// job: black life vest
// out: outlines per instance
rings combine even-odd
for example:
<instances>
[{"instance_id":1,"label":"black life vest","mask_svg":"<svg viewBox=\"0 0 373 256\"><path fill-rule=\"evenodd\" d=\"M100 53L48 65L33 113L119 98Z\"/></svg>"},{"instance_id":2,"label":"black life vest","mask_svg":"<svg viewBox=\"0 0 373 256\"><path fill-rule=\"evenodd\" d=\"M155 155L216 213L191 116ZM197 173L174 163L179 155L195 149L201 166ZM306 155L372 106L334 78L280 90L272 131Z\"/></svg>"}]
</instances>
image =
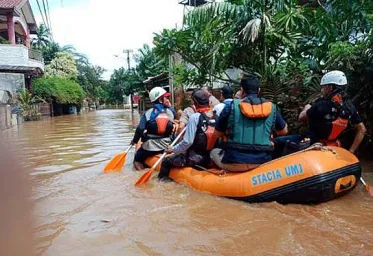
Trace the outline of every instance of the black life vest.
<instances>
[{"instance_id":1,"label":"black life vest","mask_svg":"<svg viewBox=\"0 0 373 256\"><path fill-rule=\"evenodd\" d=\"M348 126L349 121L353 113L353 110L349 102L344 100L343 95L339 93L335 93L329 97L316 100L314 104L324 104L329 107L328 112L323 114L320 120L316 120L313 122L321 122L319 127L323 130L327 129L327 132L320 132L316 131L317 128L313 131L317 136L319 140L326 141L330 141L331 142L337 140L341 134Z\"/></svg>"}]
</instances>

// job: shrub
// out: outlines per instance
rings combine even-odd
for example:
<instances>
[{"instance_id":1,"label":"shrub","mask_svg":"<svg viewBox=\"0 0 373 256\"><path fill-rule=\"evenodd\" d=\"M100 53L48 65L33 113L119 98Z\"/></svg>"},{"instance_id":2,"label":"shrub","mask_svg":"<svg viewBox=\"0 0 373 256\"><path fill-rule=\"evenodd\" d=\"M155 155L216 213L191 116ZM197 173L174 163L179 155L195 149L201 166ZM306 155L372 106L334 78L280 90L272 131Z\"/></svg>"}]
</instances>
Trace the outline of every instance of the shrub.
<instances>
[{"instance_id":1,"label":"shrub","mask_svg":"<svg viewBox=\"0 0 373 256\"><path fill-rule=\"evenodd\" d=\"M75 104L80 106L84 100L85 94L82 88L76 82L72 80L67 78L57 77L43 77L35 80L34 87L34 94L44 99L49 102L54 101L60 104Z\"/></svg>"}]
</instances>

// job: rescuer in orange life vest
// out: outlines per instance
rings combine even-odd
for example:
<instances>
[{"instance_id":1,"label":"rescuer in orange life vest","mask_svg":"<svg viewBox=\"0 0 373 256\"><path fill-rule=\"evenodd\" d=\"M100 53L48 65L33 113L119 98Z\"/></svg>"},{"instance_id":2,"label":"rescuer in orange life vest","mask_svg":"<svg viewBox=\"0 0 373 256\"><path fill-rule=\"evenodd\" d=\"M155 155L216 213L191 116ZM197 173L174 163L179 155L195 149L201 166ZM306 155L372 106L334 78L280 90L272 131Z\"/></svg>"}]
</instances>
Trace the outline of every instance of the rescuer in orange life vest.
<instances>
[{"instance_id":1,"label":"rescuer in orange life vest","mask_svg":"<svg viewBox=\"0 0 373 256\"><path fill-rule=\"evenodd\" d=\"M195 165L206 166L210 161L209 154L214 145L215 140L212 139L216 118L210 106L209 108L209 95L204 89L195 89L192 94L192 99L197 112L191 115L187 124L185 134L181 142L173 147L169 146L166 150L166 152L175 154L170 157L164 159L158 178L161 179L168 176L171 168L176 167L194 166Z\"/></svg>"},{"instance_id":2,"label":"rescuer in orange life vest","mask_svg":"<svg viewBox=\"0 0 373 256\"><path fill-rule=\"evenodd\" d=\"M347 84L347 78L343 72L335 70L327 73L322 77L320 85L323 97L316 100L312 105L308 104L300 114L298 118L300 122L308 122L308 133L305 135L292 135L275 139L276 151L276 157L280 156L280 153L286 141L295 143L299 143L304 137L309 137L311 144L318 142L320 142L325 145L334 146L341 146L338 138L350 123L356 129L356 134L353 142L349 149L350 152L354 153L362 141L364 137L366 130L365 126L355 107L347 98L343 89Z\"/></svg>"},{"instance_id":3,"label":"rescuer in orange life vest","mask_svg":"<svg viewBox=\"0 0 373 256\"><path fill-rule=\"evenodd\" d=\"M349 122L356 130L356 136L349 150L353 154L363 140L366 130L365 126L362 121L355 107L346 97L343 89L347 84L347 79L344 73L340 71L331 71L324 75L321 80L321 90L323 97L317 100L311 105L307 104L299 116L299 121L308 121L310 134L311 138L321 142L327 145L331 145L340 146L337 140L340 135L347 127Z\"/></svg>"},{"instance_id":4,"label":"rescuer in orange life vest","mask_svg":"<svg viewBox=\"0 0 373 256\"><path fill-rule=\"evenodd\" d=\"M142 116L139 124L137 128L133 139L131 143L133 145L137 143L141 138L143 143L140 149L136 152L134 160L135 169L140 170L144 169L145 158L165 152L164 151L171 142L171 137L174 127L173 122L175 114L171 106L170 97L170 93L167 93L162 87L154 87L149 93L149 97L154 107L145 112ZM144 134L145 129L146 133Z\"/></svg>"},{"instance_id":5,"label":"rescuer in orange life vest","mask_svg":"<svg viewBox=\"0 0 373 256\"><path fill-rule=\"evenodd\" d=\"M227 135L227 141L221 146L223 149L217 148L211 151L210 157L217 166L224 170L234 172L241 172L250 170L272 159L273 144L271 140L271 135L274 130L279 135L285 135L287 132L287 125L278 110L276 105L269 101L258 96L260 89L260 82L256 76L250 75L240 80L241 92L240 97L243 99L235 99L229 103L227 103L221 112L215 128L215 138Z\"/></svg>"}]
</instances>

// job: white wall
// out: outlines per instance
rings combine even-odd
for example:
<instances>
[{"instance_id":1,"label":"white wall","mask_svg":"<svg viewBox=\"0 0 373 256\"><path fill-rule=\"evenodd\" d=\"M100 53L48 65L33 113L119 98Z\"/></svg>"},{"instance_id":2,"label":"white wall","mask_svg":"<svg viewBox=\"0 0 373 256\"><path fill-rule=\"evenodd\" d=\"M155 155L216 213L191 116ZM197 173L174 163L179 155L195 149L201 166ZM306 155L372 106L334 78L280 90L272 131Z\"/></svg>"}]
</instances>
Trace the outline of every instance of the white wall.
<instances>
[{"instance_id":1,"label":"white wall","mask_svg":"<svg viewBox=\"0 0 373 256\"><path fill-rule=\"evenodd\" d=\"M24 75L22 74L1 73L0 73L0 90L7 91L13 94L17 92L17 90L22 89L26 88L25 87Z\"/></svg>"},{"instance_id":2,"label":"white wall","mask_svg":"<svg viewBox=\"0 0 373 256\"><path fill-rule=\"evenodd\" d=\"M0 45L0 65L6 65L23 66L27 66L29 65L28 60L28 50L26 47L17 45L16 46L10 45Z\"/></svg>"},{"instance_id":3,"label":"white wall","mask_svg":"<svg viewBox=\"0 0 373 256\"><path fill-rule=\"evenodd\" d=\"M28 50L28 48L22 45L10 45L2 44L4 45L0 45L0 65L19 66L34 67L38 67L44 70L44 63L34 60L29 59Z\"/></svg>"}]
</instances>

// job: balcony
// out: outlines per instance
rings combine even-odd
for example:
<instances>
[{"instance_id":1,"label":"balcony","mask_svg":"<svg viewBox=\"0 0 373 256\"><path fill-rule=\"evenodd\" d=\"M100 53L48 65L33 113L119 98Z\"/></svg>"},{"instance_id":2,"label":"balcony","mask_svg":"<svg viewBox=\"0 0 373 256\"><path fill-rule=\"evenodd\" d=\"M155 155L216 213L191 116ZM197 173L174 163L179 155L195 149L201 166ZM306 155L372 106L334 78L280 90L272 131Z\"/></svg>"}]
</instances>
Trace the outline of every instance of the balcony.
<instances>
[{"instance_id":1,"label":"balcony","mask_svg":"<svg viewBox=\"0 0 373 256\"><path fill-rule=\"evenodd\" d=\"M44 70L44 61L40 52L33 50L29 49L22 45L14 45L0 44L0 70L9 70L9 72L16 71L39 69L43 74Z\"/></svg>"}]
</instances>

